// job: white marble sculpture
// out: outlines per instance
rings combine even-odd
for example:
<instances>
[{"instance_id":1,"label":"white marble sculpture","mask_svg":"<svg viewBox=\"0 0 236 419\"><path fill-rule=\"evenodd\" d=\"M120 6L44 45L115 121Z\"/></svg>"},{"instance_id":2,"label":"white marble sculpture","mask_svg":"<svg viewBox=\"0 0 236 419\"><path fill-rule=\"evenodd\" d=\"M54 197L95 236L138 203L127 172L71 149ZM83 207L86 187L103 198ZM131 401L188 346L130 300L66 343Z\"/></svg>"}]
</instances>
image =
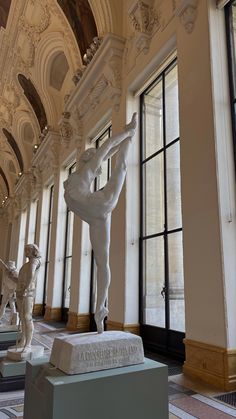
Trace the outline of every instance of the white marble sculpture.
<instances>
[{"instance_id":1,"label":"white marble sculpture","mask_svg":"<svg viewBox=\"0 0 236 419\"><path fill-rule=\"evenodd\" d=\"M89 224L90 238L97 267L97 297L95 319L98 333L102 333L104 329L103 323L108 311L106 303L110 281L109 253L110 243L110 232L111 214L116 205L125 179L127 168L127 157L132 138L134 135L137 122L137 116L134 112L131 122L127 125L122 133L113 136L104 142L99 149L90 148L85 151L81 156L79 160L79 166L76 172L72 173L64 183L65 192L64 197L69 208L84 221ZM102 163L116 153L116 164L109 180L103 189L95 192L91 192L91 186L95 178L101 174L101 167Z\"/></svg>"},{"instance_id":2,"label":"white marble sculpture","mask_svg":"<svg viewBox=\"0 0 236 419\"><path fill-rule=\"evenodd\" d=\"M17 307L19 314L22 332L20 341L17 343L16 347L9 348L7 354L8 358L15 360L28 359L28 353L30 358L33 358L37 352L42 355L43 351L43 347L32 347L31 344L33 336L33 331L34 329L32 315L36 289L37 273L40 266L40 262L41 256L37 245L33 244L27 244L25 247L25 255L28 260L20 269L18 279L16 291Z\"/></svg>"},{"instance_id":3,"label":"white marble sculpture","mask_svg":"<svg viewBox=\"0 0 236 419\"><path fill-rule=\"evenodd\" d=\"M17 320L16 303L15 305L16 297L16 292L15 294L16 289L18 276L18 272L14 261L8 261L6 265L0 258L0 262L4 268L4 273L2 285L2 299L0 309L0 322L4 317L7 304L9 303L11 312L8 322L10 325L17 324Z\"/></svg>"}]
</instances>

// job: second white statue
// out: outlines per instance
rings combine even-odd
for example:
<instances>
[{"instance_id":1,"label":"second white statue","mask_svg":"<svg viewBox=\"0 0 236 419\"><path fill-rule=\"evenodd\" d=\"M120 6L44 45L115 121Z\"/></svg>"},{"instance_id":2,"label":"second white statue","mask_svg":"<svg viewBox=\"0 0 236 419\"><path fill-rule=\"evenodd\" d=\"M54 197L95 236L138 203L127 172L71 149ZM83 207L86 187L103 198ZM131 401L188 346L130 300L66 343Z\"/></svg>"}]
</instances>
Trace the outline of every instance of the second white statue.
<instances>
[{"instance_id":1,"label":"second white statue","mask_svg":"<svg viewBox=\"0 0 236 419\"><path fill-rule=\"evenodd\" d=\"M17 307L19 313L21 328L22 329L21 338L17 345L8 349L7 356L10 359L18 361L32 358L42 356L44 349L42 346L32 346L31 344L33 336L33 331L34 329L32 315L35 296L37 278L37 274L40 267L40 262L41 256L38 248L36 244L27 244L25 247L25 255L28 260L21 268L19 272L16 291Z\"/></svg>"}]
</instances>

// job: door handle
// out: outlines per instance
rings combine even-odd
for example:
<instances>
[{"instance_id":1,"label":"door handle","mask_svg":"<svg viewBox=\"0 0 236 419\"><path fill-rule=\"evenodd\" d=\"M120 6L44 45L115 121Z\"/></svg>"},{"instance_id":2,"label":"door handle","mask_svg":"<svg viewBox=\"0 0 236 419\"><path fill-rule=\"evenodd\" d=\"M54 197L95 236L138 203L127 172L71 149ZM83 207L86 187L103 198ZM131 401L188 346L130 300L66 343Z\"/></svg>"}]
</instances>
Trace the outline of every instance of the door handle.
<instances>
[{"instance_id":1,"label":"door handle","mask_svg":"<svg viewBox=\"0 0 236 419\"><path fill-rule=\"evenodd\" d=\"M165 299L165 295L167 291L166 286L164 285L161 291L161 296L162 294L163 299Z\"/></svg>"}]
</instances>

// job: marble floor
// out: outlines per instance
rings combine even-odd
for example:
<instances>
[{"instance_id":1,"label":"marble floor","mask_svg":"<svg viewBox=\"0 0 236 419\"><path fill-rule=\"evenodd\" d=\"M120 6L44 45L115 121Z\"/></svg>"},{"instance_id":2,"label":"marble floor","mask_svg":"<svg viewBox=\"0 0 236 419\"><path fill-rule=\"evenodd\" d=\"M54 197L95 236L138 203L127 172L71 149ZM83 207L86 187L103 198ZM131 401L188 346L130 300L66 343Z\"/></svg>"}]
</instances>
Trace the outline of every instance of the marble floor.
<instances>
[{"instance_id":1,"label":"marble floor","mask_svg":"<svg viewBox=\"0 0 236 419\"><path fill-rule=\"evenodd\" d=\"M168 364L169 376L169 419L224 419L236 418L236 408L230 405L216 399L221 393L215 389L206 386L199 382L193 381L186 377L181 372L182 368L180 363L175 361L164 358L149 352L145 352L146 356L164 363ZM24 391L15 391L11 392L0 392L0 419L18 418L23 419ZM46 352L50 351L55 336L61 336L66 332L62 324L51 324L40 321L35 321L34 343L43 345ZM0 356L4 356L4 352L0 350ZM156 417L154 413L153 419Z\"/></svg>"}]
</instances>

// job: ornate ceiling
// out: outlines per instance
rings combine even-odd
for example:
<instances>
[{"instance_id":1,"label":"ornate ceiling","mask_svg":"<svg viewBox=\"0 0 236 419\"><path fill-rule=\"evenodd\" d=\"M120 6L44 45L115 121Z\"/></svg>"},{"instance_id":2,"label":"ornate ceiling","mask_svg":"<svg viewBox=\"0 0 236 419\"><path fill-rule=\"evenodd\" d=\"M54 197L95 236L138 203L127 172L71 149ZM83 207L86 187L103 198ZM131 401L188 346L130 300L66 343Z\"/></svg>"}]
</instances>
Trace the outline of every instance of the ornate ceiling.
<instances>
[{"instance_id":1,"label":"ornate ceiling","mask_svg":"<svg viewBox=\"0 0 236 419\"><path fill-rule=\"evenodd\" d=\"M49 126L56 130L62 113L65 99L74 85L72 79L76 71L83 66L83 56L94 38L98 33L91 5L95 1L81 0L0 0L0 206L4 205L9 196L13 193L14 187L22 173L28 172L33 155L43 138L43 134Z\"/></svg>"}]
</instances>

